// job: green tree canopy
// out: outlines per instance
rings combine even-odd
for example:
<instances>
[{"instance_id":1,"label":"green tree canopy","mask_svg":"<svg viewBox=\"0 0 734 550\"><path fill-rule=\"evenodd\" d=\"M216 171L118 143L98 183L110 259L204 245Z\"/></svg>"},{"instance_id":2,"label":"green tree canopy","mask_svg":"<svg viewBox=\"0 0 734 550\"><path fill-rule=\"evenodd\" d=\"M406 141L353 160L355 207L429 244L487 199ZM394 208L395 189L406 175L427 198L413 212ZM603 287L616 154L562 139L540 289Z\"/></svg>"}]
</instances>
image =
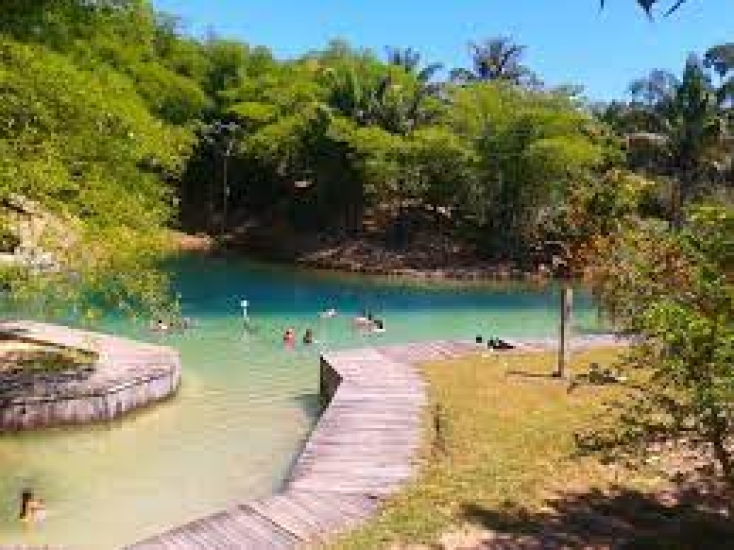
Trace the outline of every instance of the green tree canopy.
<instances>
[{"instance_id":1,"label":"green tree canopy","mask_svg":"<svg viewBox=\"0 0 734 550\"><path fill-rule=\"evenodd\" d=\"M74 281L82 279L94 284L102 273L124 261L128 269L118 271L116 287L134 290L133 295L147 293L143 279L133 274L143 272L147 263L133 258L152 258L152 252L159 247L160 229L170 215L170 190L160 182L180 172L190 144L189 133L166 125L152 116L130 80L112 70L99 68L94 73L78 68L64 56L47 51L43 47L22 45L3 39L0 43L0 83L4 99L0 106L0 197L6 205L27 200L66 223L66 230L53 234L37 235L41 247L52 253L62 268L32 278L36 285L53 282L56 296L62 296L64 287L71 293Z\"/></svg>"},{"instance_id":2,"label":"green tree canopy","mask_svg":"<svg viewBox=\"0 0 734 550\"><path fill-rule=\"evenodd\" d=\"M467 208L471 208L485 232L488 243L498 251L526 248L537 239L543 216L549 205L563 202L571 182L604 163L612 152L610 146L602 139L598 124L591 116L578 109L569 97L548 92L534 92L498 83L463 87L453 90L451 98L452 108L447 114L448 124L460 136L474 145L479 164Z\"/></svg>"}]
</instances>

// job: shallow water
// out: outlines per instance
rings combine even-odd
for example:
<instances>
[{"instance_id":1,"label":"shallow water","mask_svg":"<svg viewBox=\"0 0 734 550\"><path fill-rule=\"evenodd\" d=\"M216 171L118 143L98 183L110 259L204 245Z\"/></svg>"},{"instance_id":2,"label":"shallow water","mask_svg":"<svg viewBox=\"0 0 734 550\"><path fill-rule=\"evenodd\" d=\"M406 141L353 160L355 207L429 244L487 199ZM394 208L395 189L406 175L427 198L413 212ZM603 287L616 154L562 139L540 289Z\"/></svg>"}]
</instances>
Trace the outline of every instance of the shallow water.
<instances>
[{"instance_id":1,"label":"shallow water","mask_svg":"<svg viewBox=\"0 0 734 550\"><path fill-rule=\"evenodd\" d=\"M173 268L185 315L195 319L195 328L184 334L161 337L161 341L180 349L184 368L182 388L172 400L107 425L75 429L57 429L36 433L0 436L0 544L61 544L82 550L103 550L132 542L238 501L265 495L277 489L315 420L319 350L383 343L450 338L474 339L475 334L513 336L553 336L556 331L558 292L554 288L534 289L517 285L470 287L401 284L346 276L308 273L229 260L190 260ZM50 509L45 522L30 529L17 522L18 497L23 487L32 487ZM349 319L366 307L386 322L387 333L369 336L352 331ZM314 328L319 345L284 350L280 335L290 325L301 335L306 328ZM103 328L122 334L151 339L146 330L128 320L108 319ZM581 296L576 300L575 326L593 328L596 315L588 298ZM254 334L243 331L240 301L248 298ZM321 321L316 313L332 307L340 311L336 318Z\"/></svg>"}]
</instances>

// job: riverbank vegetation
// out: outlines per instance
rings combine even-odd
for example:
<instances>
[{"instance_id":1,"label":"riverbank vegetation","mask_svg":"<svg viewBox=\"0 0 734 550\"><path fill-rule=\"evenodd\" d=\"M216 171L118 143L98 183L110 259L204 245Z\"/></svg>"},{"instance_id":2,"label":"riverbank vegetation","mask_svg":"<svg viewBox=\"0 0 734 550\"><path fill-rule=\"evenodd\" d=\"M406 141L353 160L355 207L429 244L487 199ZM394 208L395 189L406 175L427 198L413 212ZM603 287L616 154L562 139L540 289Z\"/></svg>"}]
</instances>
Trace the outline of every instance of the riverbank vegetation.
<instances>
[{"instance_id":1,"label":"riverbank vegetation","mask_svg":"<svg viewBox=\"0 0 734 550\"><path fill-rule=\"evenodd\" d=\"M689 204L706 199L730 204L732 174L729 120L731 116L731 46L722 45L689 60L679 77L659 70L632 86L630 99L602 106L589 102L575 83L551 88L525 62L525 47L506 37L472 41L465 68L440 67L408 47L388 47L384 53L364 50L338 40L295 59L277 60L267 48L212 36L199 39L187 36L175 15L157 13L146 0L84 2L80 0L28 2L9 0L0 7L2 78L0 192L7 211L3 241L10 251L38 240L66 270L41 269L57 288L72 291L80 279L127 307L154 299L161 282L150 268L166 247L160 238L162 227L215 236L221 246L281 259L316 258L312 263L334 263L318 251L335 249L339 258L348 257L351 241L377 251L355 266L413 257L403 252L431 242L425 255L439 264L482 262L552 270L573 262L584 268L595 240L619 228L621 214L655 222L682 224ZM65 220L60 234L10 236L30 204ZM115 273L114 284L99 284L103 274ZM10 270L17 287L22 277Z\"/></svg>"},{"instance_id":2,"label":"riverbank vegetation","mask_svg":"<svg viewBox=\"0 0 734 550\"><path fill-rule=\"evenodd\" d=\"M718 511L727 502L725 493L710 491L706 500L697 492L711 487L697 484L690 456L672 454L660 446L642 467L627 468L623 463L604 463L597 456L579 453L576 434L594 430L606 413L608 402L632 399L639 372L623 384L588 384L590 369L614 371L623 360L624 349L590 349L576 354L571 368L583 381L572 389L552 377L556 355L541 353L499 353L427 365L422 369L430 385L432 418L425 423L423 458L419 479L396 496L372 523L340 540L332 547L342 549L375 548L466 548L605 547L626 542L625 548L726 548L734 533L729 519ZM677 483L668 482L674 473L681 474Z\"/></svg>"}]
</instances>

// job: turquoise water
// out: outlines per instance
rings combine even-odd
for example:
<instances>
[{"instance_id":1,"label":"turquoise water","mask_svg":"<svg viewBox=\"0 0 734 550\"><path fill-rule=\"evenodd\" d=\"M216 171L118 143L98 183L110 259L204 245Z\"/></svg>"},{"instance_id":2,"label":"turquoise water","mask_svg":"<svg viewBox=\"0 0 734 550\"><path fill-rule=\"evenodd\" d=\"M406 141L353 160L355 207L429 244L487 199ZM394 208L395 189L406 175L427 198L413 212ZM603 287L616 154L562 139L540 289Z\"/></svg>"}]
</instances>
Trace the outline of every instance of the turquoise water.
<instances>
[{"instance_id":1,"label":"turquoise water","mask_svg":"<svg viewBox=\"0 0 734 550\"><path fill-rule=\"evenodd\" d=\"M87 428L50 430L38 433L0 436L0 544L63 544L78 549L102 550L126 544L241 500L265 495L277 489L315 420L319 350L385 343L450 338L472 339L476 334L514 336L550 336L556 333L558 294L555 288L536 289L515 285L484 287L420 286L304 272L226 260L186 261L172 268L185 315L194 319L195 328L183 334L153 338L142 326L123 319L107 319L104 329L144 339L157 339L180 350L184 368L182 388L174 399L111 424ZM19 491L31 486L50 509L45 521L29 530L16 520ZM387 332L376 336L353 332L350 319L366 307L385 320ZM282 331L291 325L300 336L307 327L315 330L319 345L283 348ZM577 327L593 327L596 316L589 299L581 296L576 301L575 320ZM247 298L255 331L250 334L242 329L240 302ZM317 313L335 307L340 315L321 321Z\"/></svg>"}]
</instances>

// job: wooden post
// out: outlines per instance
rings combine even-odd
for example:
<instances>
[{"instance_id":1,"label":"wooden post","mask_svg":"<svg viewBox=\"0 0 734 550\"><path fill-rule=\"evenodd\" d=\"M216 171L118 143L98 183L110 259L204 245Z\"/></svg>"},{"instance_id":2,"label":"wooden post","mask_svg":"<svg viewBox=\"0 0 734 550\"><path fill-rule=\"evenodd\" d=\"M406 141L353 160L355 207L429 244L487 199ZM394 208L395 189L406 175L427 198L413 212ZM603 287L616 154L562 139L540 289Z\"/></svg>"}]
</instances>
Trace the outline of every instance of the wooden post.
<instances>
[{"instance_id":1,"label":"wooden post","mask_svg":"<svg viewBox=\"0 0 734 550\"><path fill-rule=\"evenodd\" d=\"M573 298L573 291L572 286L564 285L561 294L561 305L560 326L558 359L558 365L555 377L566 378L568 375L567 371L570 361L571 318Z\"/></svg>"}]
</instances>

